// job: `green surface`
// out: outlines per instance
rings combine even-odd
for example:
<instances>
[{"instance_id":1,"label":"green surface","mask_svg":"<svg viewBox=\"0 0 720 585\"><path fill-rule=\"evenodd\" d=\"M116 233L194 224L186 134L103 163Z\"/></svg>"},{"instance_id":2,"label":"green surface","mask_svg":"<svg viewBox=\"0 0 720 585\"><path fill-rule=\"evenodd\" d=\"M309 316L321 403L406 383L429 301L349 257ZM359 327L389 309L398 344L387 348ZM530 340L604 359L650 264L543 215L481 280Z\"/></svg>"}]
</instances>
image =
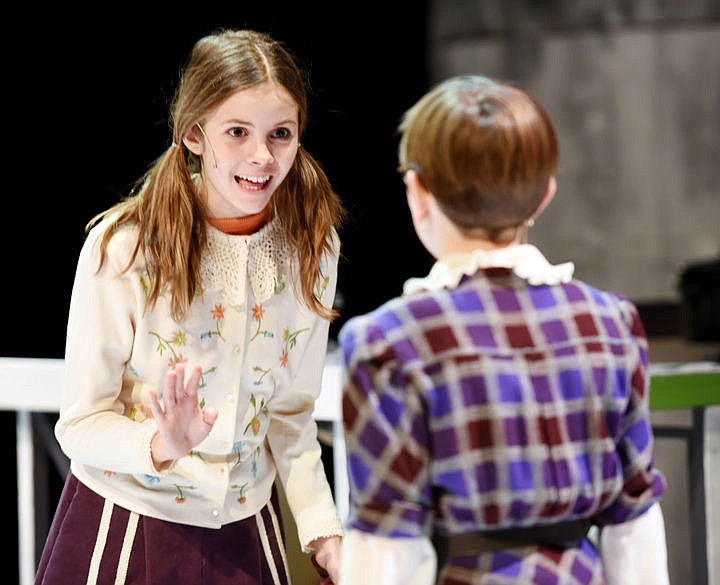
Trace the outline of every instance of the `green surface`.
<instances>
[{"instance_id":1,"label":"green surface","mask_svg":"<svg viewBox=\"0 0 720 585\"><path fill-rule=\"evenodd\" d=\"M689 408L720 404L720 372L710 372L708 373L698 373L655 375L651 377L651 381L649 401L651 410Z\"/></svg>"}]
</instances>

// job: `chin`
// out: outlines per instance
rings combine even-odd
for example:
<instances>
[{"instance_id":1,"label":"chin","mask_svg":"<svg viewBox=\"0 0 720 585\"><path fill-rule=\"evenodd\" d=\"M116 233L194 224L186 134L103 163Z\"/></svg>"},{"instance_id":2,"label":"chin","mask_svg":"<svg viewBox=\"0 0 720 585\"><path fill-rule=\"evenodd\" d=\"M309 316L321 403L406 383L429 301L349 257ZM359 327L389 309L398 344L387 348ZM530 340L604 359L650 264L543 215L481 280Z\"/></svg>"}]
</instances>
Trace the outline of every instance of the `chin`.
<instances>
[{"instance_id":1,"label":"chin","mask_svg":"<svg viewBox=\"0 0 720 585\"><path fill-rule=\"evenodd\" d=\"M238 214L241 216L245 216L254 215L259 213L263 211L267 207L270 202L270 199L266 199L268 200L254 202L243 205L237 207Z\"/></svg>"}]
</instances>

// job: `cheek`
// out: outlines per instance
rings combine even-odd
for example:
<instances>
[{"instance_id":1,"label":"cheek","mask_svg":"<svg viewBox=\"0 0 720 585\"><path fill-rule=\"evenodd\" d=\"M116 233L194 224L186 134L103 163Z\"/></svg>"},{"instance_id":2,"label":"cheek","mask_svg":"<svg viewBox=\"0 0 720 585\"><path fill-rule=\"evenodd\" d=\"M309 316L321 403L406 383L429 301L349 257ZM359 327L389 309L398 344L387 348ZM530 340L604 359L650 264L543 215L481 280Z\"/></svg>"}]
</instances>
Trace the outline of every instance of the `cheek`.
<instances>
[{"instance_id":1,"label":"cheek","mask_svg":"<svg viewBox=\"0 0 720 585\"><path fill-rule=\"evenodd\" d=\"M298 150L298 146L296 145L294 146L276 150L277 152L273 153L276 160L281 169L286 173L289 171L293 164L297 155Z\"/></svg>"}]
</instances>

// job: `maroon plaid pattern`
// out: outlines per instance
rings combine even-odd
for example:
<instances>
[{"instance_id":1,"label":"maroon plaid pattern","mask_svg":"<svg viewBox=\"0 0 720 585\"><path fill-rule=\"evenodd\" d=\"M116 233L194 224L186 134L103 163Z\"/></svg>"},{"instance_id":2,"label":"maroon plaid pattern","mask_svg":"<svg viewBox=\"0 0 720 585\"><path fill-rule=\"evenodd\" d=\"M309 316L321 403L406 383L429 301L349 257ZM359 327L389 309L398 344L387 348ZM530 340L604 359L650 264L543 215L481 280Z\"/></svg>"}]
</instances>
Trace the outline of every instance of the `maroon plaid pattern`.
<instances>
[{"instance_id":1,"label":"maroon plaid pattern","mask_svg":"<svg viewBox=\"0 0 720 585\"><path fill-rule=\"evenodd\" d=\"M621 522L640 515L661 497L665 489L664 476L653 466L651 429L648 405L647 340L635 306L624 297L598 290L579 281L555 285L531 286L507 270L495 269L464 278L456 289L421 292L391 300L369 314L351 319L340 330L339 341L347 374L343 405L350 478L351 528L390 537L446 536L471 531L534 525L591 516L600 524ZM566 583L576 585L597 584L601 572L596 550L588 544L555 556L542 549L483 554L461 570L452 560L453 583ZM494 580L479 580L478 572L494 576ZM477 580L456 577L465 570Z\"/></svg>"}]
</instances>

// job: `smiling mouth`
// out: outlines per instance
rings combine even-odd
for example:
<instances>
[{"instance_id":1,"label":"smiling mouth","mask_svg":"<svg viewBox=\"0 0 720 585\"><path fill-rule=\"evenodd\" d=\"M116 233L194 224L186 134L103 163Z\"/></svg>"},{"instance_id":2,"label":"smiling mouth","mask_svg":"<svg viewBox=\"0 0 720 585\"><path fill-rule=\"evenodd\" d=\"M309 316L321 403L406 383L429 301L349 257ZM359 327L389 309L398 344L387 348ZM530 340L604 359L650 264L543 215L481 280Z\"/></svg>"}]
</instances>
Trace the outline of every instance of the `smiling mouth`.
<instances>
[{"instance_id":1,"label":"smiling mouth","mask_svg":"<svg viewBox=\"0 0 720 585\"><path fill-rule=\"evenodd\" d=\"M265 189L270 183L272 176L258 176L240 175L236 175L235 180L237 184L247 189L260 191Z\"/></svg>"}]
</instances>

